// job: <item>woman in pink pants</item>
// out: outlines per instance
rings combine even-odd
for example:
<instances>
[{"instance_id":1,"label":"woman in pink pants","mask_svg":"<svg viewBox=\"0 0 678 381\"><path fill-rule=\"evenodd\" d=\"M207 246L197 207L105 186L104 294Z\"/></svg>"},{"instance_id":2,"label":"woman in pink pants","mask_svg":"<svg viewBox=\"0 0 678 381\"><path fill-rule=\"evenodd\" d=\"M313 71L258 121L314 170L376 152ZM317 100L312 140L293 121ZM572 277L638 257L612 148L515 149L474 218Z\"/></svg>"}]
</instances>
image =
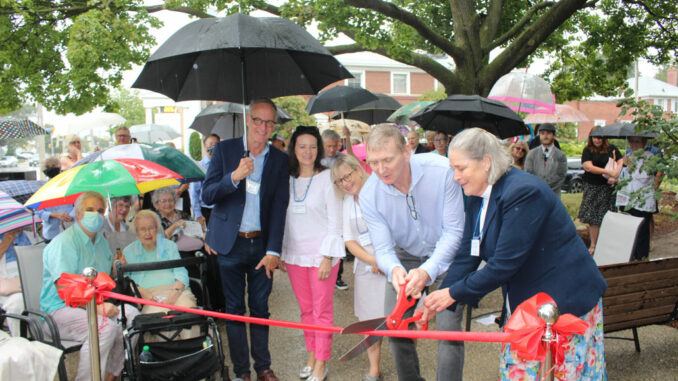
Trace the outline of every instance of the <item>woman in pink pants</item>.
<instances>
[{"instance_id":1,"label":"woman in pink pants","mask_svg":"<svg viewBox=\"0 0 678 381\"><path fill-rule=\"evenodd\" d=\"M344 242L341 236L342 228L341 200L337 194L331 180L330 172L319 163L324 156L322 139L317 128L301 126L295 130L290 141L290 200L287 212L282 252L282 258L301 311L301 322L310 324L333 325L333 296L340 258L345 256ZM301 370L299 376L310 381L323 381L327 374L326 362L331 356L332 333L304 330L304 334L308 356L307 361Z\"/></svg>"}]
</instances>

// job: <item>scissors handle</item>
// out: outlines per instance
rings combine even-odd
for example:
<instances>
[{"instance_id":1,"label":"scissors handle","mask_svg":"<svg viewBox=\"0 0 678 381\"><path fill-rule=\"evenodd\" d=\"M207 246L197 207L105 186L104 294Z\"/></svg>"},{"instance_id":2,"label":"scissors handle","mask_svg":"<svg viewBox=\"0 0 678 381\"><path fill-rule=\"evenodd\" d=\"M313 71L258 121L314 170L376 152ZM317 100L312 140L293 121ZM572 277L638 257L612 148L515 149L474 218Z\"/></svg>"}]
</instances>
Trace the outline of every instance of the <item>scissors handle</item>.
<instances>
[{"instance_id":1,"label":"scissors handle","mask_svg":"<svg viewBox=\"0 0 678 381\"><path fill-rule=\"evenodd\" d=\"M407 296L405 290L409 281L406 280L400 287L396 303L392 312L386 318L386 326L392 330L398 330L407 329L409 324L414 317L407 319L403 319L404 314L413 306L415 305L417 299Z\"/></svg>"}]
</instances>

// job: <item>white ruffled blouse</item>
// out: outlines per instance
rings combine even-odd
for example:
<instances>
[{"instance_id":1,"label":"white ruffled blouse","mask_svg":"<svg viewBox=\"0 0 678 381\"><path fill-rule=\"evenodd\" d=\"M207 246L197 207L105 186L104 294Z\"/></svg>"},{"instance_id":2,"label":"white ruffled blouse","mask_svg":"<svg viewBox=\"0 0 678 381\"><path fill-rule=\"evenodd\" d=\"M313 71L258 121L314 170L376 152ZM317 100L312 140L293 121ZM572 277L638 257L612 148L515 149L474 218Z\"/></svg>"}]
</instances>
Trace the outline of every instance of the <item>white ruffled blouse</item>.
<instances>
[{"instance_id":1,"label":"white ruffled blouse","mask_svg":"<svg viewBox=\"0 0 678 381\"><path fill-rule=\"evenodd\" d=\"M345 253L345 248L342 236L342 202L332 182L329 170L325 170L308 178L299 177L290 177L290 201L288 205L282 251L282 258L286 263L306 267L319 267L324 255L334 257L332 263L333 267ZM303 201L304 207L304 213L299 213L299 201Z\"/></svg>"}]
</instances>

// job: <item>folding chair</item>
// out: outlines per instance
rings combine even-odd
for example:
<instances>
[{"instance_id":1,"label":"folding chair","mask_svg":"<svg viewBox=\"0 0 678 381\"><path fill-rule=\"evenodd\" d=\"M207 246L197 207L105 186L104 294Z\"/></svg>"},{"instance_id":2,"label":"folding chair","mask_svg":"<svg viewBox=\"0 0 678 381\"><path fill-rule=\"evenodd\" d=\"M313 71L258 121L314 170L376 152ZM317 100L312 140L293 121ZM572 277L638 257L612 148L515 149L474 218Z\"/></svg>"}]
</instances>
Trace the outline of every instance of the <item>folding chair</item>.
<instances>
[{"instance_id":1,"label":"folding chair","mask_svg":"<svg viewBox=\"0 0 678 381\"><path fill-rule=\"evenodd\" d=\"M61 381L68 381L64 360L65 354L79 351L82 344L76 341L64 340L61 339L56 324L50 315L40 310L40 296L43 279L43 250L46 245L40 244L32 246L19 246L15 247L16 255L25 308L23 315L29 317L41 331L40 335L41 341L51 345L63 351L63 354L59 366L58 374Z\"/></svg>"},{"instance_id":2,"label":"folding chair","mask_svg":"<svg viewBox=\"0 0 678 381\"><path fill-rule=\"evenodd\" d=\"M600 228L598 239L593 257L598 267L599 266L629 262L634 252L638 230L643 220L644 219L626 214L608 211L605 215Z\"/></svg>"}]
</instances>

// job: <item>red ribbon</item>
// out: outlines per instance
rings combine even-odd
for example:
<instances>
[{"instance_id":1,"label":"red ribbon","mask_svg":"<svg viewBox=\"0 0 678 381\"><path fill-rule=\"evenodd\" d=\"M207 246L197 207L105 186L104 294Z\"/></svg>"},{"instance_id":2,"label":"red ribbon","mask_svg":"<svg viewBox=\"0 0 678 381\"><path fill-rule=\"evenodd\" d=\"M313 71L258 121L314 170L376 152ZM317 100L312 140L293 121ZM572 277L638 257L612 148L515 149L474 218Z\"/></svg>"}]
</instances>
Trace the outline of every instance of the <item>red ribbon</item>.
<instances>
[{"instance_id":1,"label":"red ribbon","mask_svg":"<svg viewBox=\"0 0 678 381\"><path fill-rule=\"evenodd\" d=\"M96 304L102 304L105 297L96 291L109 291L115 288L116 284L107 273L99 272L96 278L91 282L81 275L62 273L60 278L57 281L57 285L63 287L58 290L58 295L62 298L67 306L76 307L85 305L92 300L96 293Z\"/></svg>"},{"instance_id":2,"label":"red ribbon","mask_svg":"<svg viewBox=\"0 0 678 381\"><path fill-rule=\"evenodd\" d=\"M520 304L512 314L504 328L505 332L509 335L508 340L511 344L511 349L517 352L518 357L527 360L533 360L544 361L546 353L546 344L542 340L546 327L546 322L538 317L538 308L545 303L556 304L551 297L545 293L539 293ZM583 334L589 326L587 322L571 314L562 314L551 328L556 340L550 343L555 365L559 365L563 363L566 351L569 347L569 339L572 334Z\"/></svg>"}]
</instances>

